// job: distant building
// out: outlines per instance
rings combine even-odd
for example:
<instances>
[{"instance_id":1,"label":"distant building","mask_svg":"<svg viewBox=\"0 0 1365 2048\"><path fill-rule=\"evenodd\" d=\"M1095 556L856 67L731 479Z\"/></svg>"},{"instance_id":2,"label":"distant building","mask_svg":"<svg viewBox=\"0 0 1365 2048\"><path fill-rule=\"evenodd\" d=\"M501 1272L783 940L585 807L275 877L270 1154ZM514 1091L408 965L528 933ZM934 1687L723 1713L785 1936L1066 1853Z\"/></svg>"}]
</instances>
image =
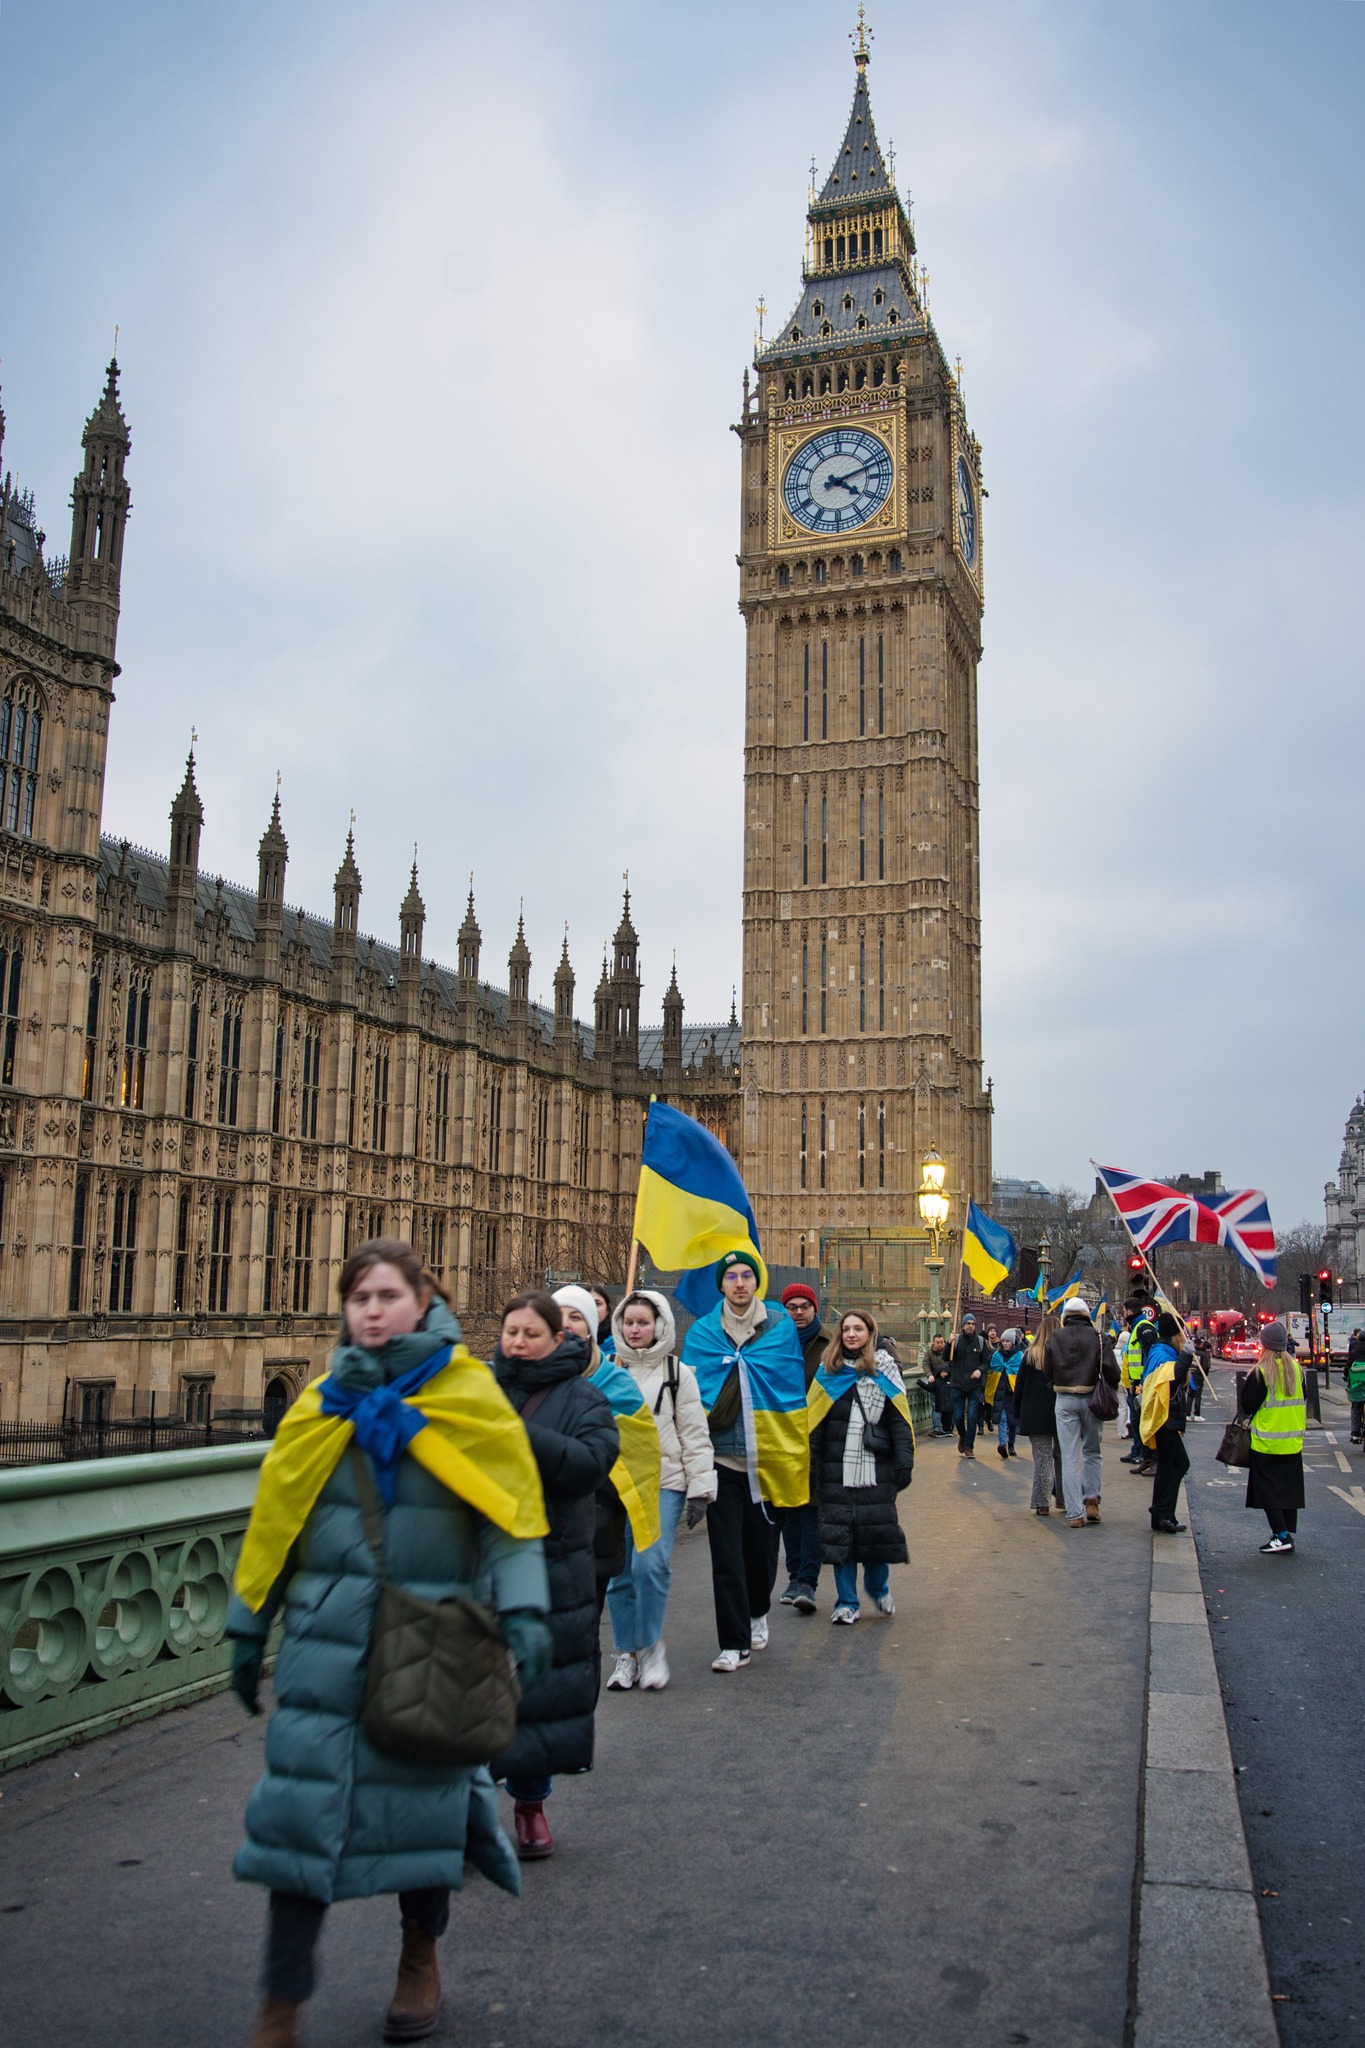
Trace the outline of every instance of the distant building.
<instances>
[{"instance_id":1,"label":"distant building","mask_svg":"<svg viewBox=\"0 0 1365 2048\"><path fill-rule=\"evenodd\" d=\"M1038 1181L1009 1177L999 1177L992 1180L991 1213L993 1217L1002 1218L1024 1209L1031 1209L1054 1200L1054 1192Z\"/></svg>"},{"instance_id":2,"label":"distant building","mask_svg":"<svg viewBox=\"0 0 1365 2048\"><path fill-rule=\"evenodd\" d=\"M1362 1276L1365 1272L1365 1100L1358 1096L1346 1122L1337 1180L1325 1184L1325 1261L1344 1282L1347 1300L1358 1299Z\"/></svg>"}]
</instances>

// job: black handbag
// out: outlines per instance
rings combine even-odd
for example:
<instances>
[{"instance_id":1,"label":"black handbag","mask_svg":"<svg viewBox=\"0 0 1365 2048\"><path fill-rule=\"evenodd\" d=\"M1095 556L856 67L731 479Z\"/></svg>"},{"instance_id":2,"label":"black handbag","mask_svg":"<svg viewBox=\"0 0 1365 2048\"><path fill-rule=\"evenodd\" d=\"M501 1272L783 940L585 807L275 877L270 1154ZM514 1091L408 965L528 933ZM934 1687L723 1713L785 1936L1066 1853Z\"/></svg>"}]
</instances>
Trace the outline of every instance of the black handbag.
<instances>
[{"instance_id":1,"label":"black handbag","mask_svg":"<svg viewBox=\"0 0 1365 2048\"><path fill-rule=\"evenodd\" d=\"M431 1602L389 1581L385 1574L383 1519L367 1456L353 1443L353 1461L362 1518L381 1586L371 1639L361 1724L366 1739L377 1750L398 1760L438 1767L466 1767L487 1763L514 1741L520 1692L512 1656L495 1615L470 1597L461 1595Z\"/></svg>"},{"instance_id":2,"label":"black handbag","mask_svg":"<svg viewBox=\"0 0 1365 2048\"><path fill-rule=\"evenodd\" d=\"M1251 1426L1248 1420L1240 1416L1234 1416L1225 1426L1222 1439L1215 1453L1216 1459L1227 1466L1237 1468L1248 1468L1250 1464L1251 1444Z\"/></svg>"},{"instance_id":3,"label":"black handbag","mask_svg":"<svg viewBox=\"0 0 1365 2048\"><path fill-rule=\"evenodd\" d=\"M1100 1375L1090 1397L1089 1406L1091 1413L1103 1422L1117 1419L1119 1412L1119 1391L1109 1383L1104 1374L1102 1361Z\"/></svg>"}]
</instances>

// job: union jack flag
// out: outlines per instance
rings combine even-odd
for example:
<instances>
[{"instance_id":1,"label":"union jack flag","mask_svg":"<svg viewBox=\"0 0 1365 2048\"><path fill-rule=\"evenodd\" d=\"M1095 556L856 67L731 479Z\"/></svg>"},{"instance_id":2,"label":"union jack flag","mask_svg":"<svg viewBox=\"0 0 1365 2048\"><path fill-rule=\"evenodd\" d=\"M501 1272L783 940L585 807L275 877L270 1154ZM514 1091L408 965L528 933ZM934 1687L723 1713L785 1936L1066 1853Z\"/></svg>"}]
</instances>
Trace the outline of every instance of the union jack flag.
<instances>
[{"instance_id":1,"label":"union jack flag","mask_svg":"<svg viewBox=\"0 0 1365 2048\"><path fill-rule=\"evenodd\" d=\"M1186 1242L1225 1245L1254 1270L1268 1290L1276 1284L1276 1243L1265 1194L1257 1190L1226 1191L1199 1199L1157 1182L1123 1170L1103 1167L1092 1161L1139 1250L1146 1252L1165 1243Z\"/></svg>"}]
</instances>

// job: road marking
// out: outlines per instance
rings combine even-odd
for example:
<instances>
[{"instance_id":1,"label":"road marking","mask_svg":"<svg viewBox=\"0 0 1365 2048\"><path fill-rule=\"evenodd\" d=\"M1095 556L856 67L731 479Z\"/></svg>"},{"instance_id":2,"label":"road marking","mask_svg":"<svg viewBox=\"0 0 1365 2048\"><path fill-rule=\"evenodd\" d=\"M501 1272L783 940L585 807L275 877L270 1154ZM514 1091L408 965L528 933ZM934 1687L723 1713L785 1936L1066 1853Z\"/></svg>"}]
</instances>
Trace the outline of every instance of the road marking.
<instances>
[{"instance_id":1,"label":"road marking","mask_svg":"<svg viewBox=\"0 0 1365 2048\"><path fill-rule=\"evenodd\" d=\"M1339 1486L1331 1485L1328 1489L1338 1496L1361 1515L1365 1517L1365 1486L1356 1483L1349 1492Z\"/></svg>"},{"instance_id":2,"label":"road marking","mask_svg":"<svg viewBox=\"0 0 1365 2048\"><path fill-rule=\"evenodd\" d=\"M1335 1448L1337 1444L1337 1440L1335 1435L1332 1431L1324 1430L1324 1434L1327 1444Z\"/></svg>"},{"instance_id":3,"label":"road marking","mask_svg":"<svg viewBox=\"0 0 1365 2048\"><path fill-rule=\"evenodd\" d=\"M1347 1472L1351 1470L1349 1459L1338 1449L1335 1453L1337 1464L1342 1471Z\"/></svg>"}]
</instances>

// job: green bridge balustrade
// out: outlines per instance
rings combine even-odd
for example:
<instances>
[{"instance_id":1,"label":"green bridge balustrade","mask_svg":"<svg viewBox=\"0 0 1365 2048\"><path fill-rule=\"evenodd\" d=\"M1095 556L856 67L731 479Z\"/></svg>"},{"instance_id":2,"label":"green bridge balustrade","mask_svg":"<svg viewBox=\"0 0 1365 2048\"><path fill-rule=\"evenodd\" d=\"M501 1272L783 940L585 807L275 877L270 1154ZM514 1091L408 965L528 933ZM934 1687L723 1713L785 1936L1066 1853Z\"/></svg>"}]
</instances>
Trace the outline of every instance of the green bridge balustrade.
<instances>
[{"instance_id":1,"label":"green bridge balustrade","mask_svg":"<svg viewBox=\"0 0 1365 2048\"><path fill-rule=\"evenodd\" d=\"M268 1443L255 1443L0 1471L0 1772L71 1743L220 1689L227 1684L230 1651L223 1637L232 1576Z\"/></svg>"}]
</instances>

